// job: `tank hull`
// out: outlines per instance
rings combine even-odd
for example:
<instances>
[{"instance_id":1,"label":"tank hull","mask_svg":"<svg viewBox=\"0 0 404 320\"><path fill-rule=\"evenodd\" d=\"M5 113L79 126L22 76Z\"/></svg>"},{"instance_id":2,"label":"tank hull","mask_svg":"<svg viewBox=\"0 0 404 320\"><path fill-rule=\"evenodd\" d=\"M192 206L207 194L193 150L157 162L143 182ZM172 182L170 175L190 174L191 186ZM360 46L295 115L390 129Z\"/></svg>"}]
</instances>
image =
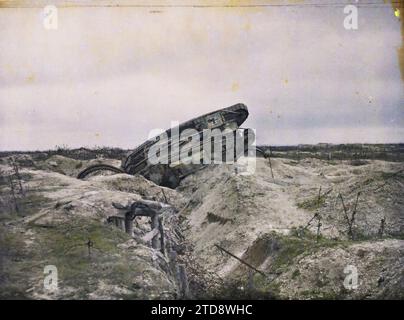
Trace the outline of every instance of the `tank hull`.
<instances>
[{"instance_id":1,"label":"tank hull","mask_svg":"<svg viewBox=\"0 0 404 320\"><path fill-rule=\"evenodd\" d=\"M177 135L188 129L194 129L201 137L204 129L214 129L225 130L229 132L235 132L247 118L249 114L247 107L243 104L237 104L232 106L209 113L182 123L177 127L166 130L164 135L169 138L165 142L161 142L161 135L148 140L128 154L122 161L121 167L126 173L133 174L140 174L160 185L165 185L170 187L174 187L178 184L179 180L188 174L203 167L203 164L193 164L183 165L176 160L175 164L170 157L164 164L153 164L148 161L149 151L151 147L160 144L158 147L163 150L172 148L175 143L179 143L173 138Z\"/></svg>"}]
</instances>

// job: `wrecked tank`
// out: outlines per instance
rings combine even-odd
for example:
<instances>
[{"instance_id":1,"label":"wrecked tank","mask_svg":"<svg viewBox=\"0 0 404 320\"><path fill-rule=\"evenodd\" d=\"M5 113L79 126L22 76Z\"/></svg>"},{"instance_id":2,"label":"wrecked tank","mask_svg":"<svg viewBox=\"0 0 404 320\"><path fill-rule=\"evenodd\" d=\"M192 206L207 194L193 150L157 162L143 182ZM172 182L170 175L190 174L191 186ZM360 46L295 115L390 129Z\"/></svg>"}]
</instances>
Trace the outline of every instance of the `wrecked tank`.
<instances>
[{"instance_id":1,"label":"wrecked tank","mask_svg":"<svg viewBox=\"0 0 404 320\"><path fill-rule=\"evenodd\" d=\"M199 164L186 164L171 158L171 153L169 152L168 158L165 164L154 164L149 161L149 154L150 148L158 146L161 149L170 150L175 147L181 148L187 142L176 139L180 135L187 129L193 129L201 137L205 129L214 129L225 130L235 135L243 135L240 131L240 126L247 118L249 114L247 106L240 103L198 117L185 122L176 127L168 129L163 133L168 139L163 141L160 135L146 141L128 154L122 159L121 168L100 164L91 166L85 169L78 174L78 179L83 179L87 176L97 171L111 171L116 173L139 174L159 185L175 188L179 183L181 179L198 170L202 169L207 165L202 163ZM226 144L222 144L222 152L226 153ZM207 143L202 140L201 149ZM239 154L235 154L235 159L241 155L239 151Z\"/></svg>"}]
</instances>

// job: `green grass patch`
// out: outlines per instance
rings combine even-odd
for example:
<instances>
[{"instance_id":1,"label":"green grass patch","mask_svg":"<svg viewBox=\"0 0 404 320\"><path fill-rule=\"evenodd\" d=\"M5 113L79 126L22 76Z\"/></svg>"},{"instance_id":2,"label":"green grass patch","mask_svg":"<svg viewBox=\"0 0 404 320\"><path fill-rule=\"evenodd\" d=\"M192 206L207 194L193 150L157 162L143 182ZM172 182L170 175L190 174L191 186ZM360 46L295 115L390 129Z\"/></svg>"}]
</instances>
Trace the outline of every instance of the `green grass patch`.
<instances>
[{"instance_id":1,"label":"green grass patch","mask_svg":"<svg viewBox=\"0 0 404 320\"><path fill-rule=\"evenodd\" d=\"M349 245L349 241L341 240L334 240L322 236L318 237L307 229L305 232L291 232L291 235L282 235L274 233L267 234L268 243L272 243L276 242L276 249L269 253L271 254L272 260L267 271L269 273L276 273L283 272L291 266L295 264L295 259L299 256L305 256L316 252L322 249Z\"/></svg>"},{"instance_id":2,"label":"green grass patch","mask_svg":"<svg viewBox=\"0 0 404 320\"><path fill-rule=\"evenodd\" d=\"M300 272L296 267L297 259L314 253L322 249L348 245L346 241L333 240L323 237L319 237L307 230L298 236L292 232L292 235L283 235L272 232L265 235L259 241L259 247L252 251L254 256L262 255L261 262L257 263L250 256L244 257L248 262L260 269L259 265L269 257L271 258L267 268L263 271L267 276L254 272L252 283L248 276L249 270L245 268L243 273L233 273L230 279L227 280L222 291L227 291L219 298L240 299L277 299L281 298L279 285L275 279L271 280L274 275L279 275L292 269L292 279L296 279L300 276Z\"/></svg>"},{"instance_id":3,"label":"green grass patch","mask_svg":"<svg viewBox=\"0 0 404 320\"><path fill-rule=\"evenodd\" d=\"M0 221L8 221L18 219L24 217L30 216L37 213L52 202L52 200L38 193L31 192L27 191L24 196L20 194L16 194L15 200L10 193L3 196L0 202Z\"/></svg>"},{"instance_id":4,"label":"green grass patch","mask_svg":"<svg viewBox=\"0 0 404 320\"><path fill-rule=\"evenodd\" d=\"M325 197L323 196L321 196L319 200L318 196L315 196L315 197L308 199L302 201L297 203L297 207L301 209L303 209L313 211L317 209L325 204Z\"/></svg>"},{"instance_id":5,"label":"green grass patch","mask_svg":"<svg viewBox=\"0 0 404 320\"><path fill-rule=\"evenodd\" d=\"M102 275L106 275L113 270L107 267L116 261L118 262L122 257L122 251L116 246L120 243L127 241L129 238L126 234L115 228L90 219L80 218L76 220L68 223L58 224L51 228L43 228L33 226L39 237L39 246L43 263L57 266L59 275L64 284L79 287L88 288L82 294L86 294L92 284L95 285L97 279ZM89 250L88 241L91 241L90 253Z\"/></svg>"}]
</instances>

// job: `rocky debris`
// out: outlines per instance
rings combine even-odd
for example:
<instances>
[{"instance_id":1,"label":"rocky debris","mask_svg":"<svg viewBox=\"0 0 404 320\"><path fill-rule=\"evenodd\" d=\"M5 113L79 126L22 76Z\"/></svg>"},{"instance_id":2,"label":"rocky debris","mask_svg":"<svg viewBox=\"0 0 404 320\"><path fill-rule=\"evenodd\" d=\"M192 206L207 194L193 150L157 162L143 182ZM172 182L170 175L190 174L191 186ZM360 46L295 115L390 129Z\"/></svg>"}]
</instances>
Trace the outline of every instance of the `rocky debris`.
<instances>
[{"instance_id":1,"label":"rocky debris","mask_svg":"<svg viewBox=\"0 0 404 320\"><path fill-rule=\"evenodd\" d=\"M181 197L172 190L164 190L143 178L122 175L91 178L87 181L82 181L64 174L48 170L38 170L44 163L40 163L34 168L19 168L24 178L23 184L27 191L26 197L38 202L29 210L22 209L2 217L0 248L7 248L5 252L1 252L1 296L5 298L66 299L169 299L181 297L177 260L162 253L151 245L152 240L138 241L114 226L108 223L108 218L116 215L118 211L111 203L151 202L143 198L144 194L166 201L161 205L171 208L176 204L181 203ZM175 211L167 208L161 212L161 217L164 221L165 246L176 248L180 246L178 223ZM59 282L59 289L53 293L44 288L44 268L48 265L54 265L58 268ZM151 231L148 221L138 219L132 224L137 234L146 234ZM57 164L66 171L68 160L63 159ZM10 193L10 187L5 183L0 186L4 193ZM12 168L2 165L2 172L12 173ZM21 203L26 200L22 195L16 200ZM143 190L142 195L135 191Z\"/></svg>"},{"instance_id":2,"label":"rocky debris","mask_svg":"<svg viewBox=\"0 0 404 320\"><path fill-rule=\"evenodd\" d=\"M198 172L184 180L181 186L181 190L189 195L191 203L186 212L188 228L185 232L185 237L195 244L196 255L202 259L204 264L216 271L221 277L231 273L234 266L238 264L234 259L218 254L218 250L213 247L216 243L220 245L239 256L261 235L273 231L286 234L292 229L306 223L310 218L311 214L303 210L298 209L294 204L294 198L286 191L288 187L283 181L273 181L269 167L264 159L257 159L257 174L250 176L236 175L232 165L212 167ZM277 159L272 161L274 171L280 173L279 168L284 164ZM214 221L210 218L212 213L219 217Z\"/></svg>"},{"instance_id":3,"label":"rocky debris","mask_svg":"<svg viewBox=\"0 0 404 320\"><path fill-rule=\"evenodd\" d=\"M300 270L296 271L297 259L311 254L313 248L322 255L312 254L313 264L320 263L320 258L341 254L339 246L356 246L355 242L349 239L341 205L335 199L340 192L344 195L348 209L352 211L358 190L362 191L357 207L357 212L354 225L355 241L367 248L373 257L379 256L377 244L380 219L385 216L391 223L391 229L384 234L384 238L402 238L403 219L402 186L402 176L382 187L391 189L387 194L373 189L382 184L381 177L403 169L403 163L389 163L381 161L368 161L359 167L343 160L338 164L315 159L305 159L300 162L277 158L272 160L273 178L267 159L257 159L256 173L252 176L236 175L233 166L212 166L184 179L178 189L189 198L189 205L184 212L186 216L185 238L194 244L194 255L198 263L215 273L226 282L229 289L235 283L233 296L248 297L246 290L240 293L239 287L247 288L249 268L242 268L237 260L222 254L213 245L218 244L260 270L266 270L268 277L263 280L258 274L255 285L261 298L306 298L299 290L286 285L293 274L296 278ZM365 284L357 294L342 290L339 282L338 291L330 287L318 290L316 281L307 281L305 290L312 290L308 298L346 298L397 297L398 291L392 287L387 292L378 285L378 280L363 279ZM382 267L392 273L391 283L402 283L404 266L400 260L389 267L387 261ZM398 240L385 240L386 262L390 253L397 258L402 252L396 244L403 244ZM318 224L316 219L309 224L317 212L322 217L319 237L316 236ZM371 259L363 267L363 277L367 278L367 271L376 262ZM356 263L352 255L346 255L341 264ZM306 272L315 277L317 273L308 268ZM278 235L267 240L267 234ZM332 266L341 276L339 267ZM320 186L322 191L320 201L318 197ZM372 186L367 180L375 181Z\"/></svg>"},{"instance_id":4,"label":"rocky debris","mask_svg":"<svg viewBox=\"0 0 404 320\"><path fill-rule=\"evenodd\" d=\"M350 215L356 204L358 196L357 209L353 229L353 237L362 238L377 237L382 222L384 219L384 235L396 237L402 235L403 229L403 177L403 172L404 167L402 163L384 162L385 161L369 161L359 167L353 166L347 161L342 161L340 165L321 166L324 174L323 190L330 190L321 200L321 205L317 210L316 203L318 189L306 189L305 197L297 200L301 208L317 211L339 237L347 236L348 228L344 214L344 203Z\"/></svg>"},{"instance_id":5,"label":"rocky debris","mask_svg":"<svg viewBox=\"0 0 404 320\"><path fill-rule=\"evenodd\" d=\"M175 208L158 202L147 200L141 200L124 205L115 203L112 203L113 207L119 211L117 215L108 217L108 222L113 220L114 224L122 229L131 237L133 237L134 220L139 217L146 217L150 218L150 231L141 238L142 242L147 242L151 241L152 248L158 250L164 255L166 251L163 218L163 213L168 212L168 211L175 215Z\"/></svg>"},{"instance_id":6,"label":"rocky debris","mask_svg":"<svg viewBox=\"0 0 404 320\"><path fill-rule=\"evenodd\" d=\"M74 178L83 166L103 162L116 166L119 161L112 159L72 159L59 155L49 156L20 154L13 157L19 167L18 174L8 158L0 158L0 201L0 277L1 297L45 299L120 299L241 298L356 299L403 298L403 198L402 163L371 160L355 163L348 161L329 161L307 158L302 160L258 158L255 175L242 175L233 165L211 165L184 178L175 190L159 186L141 176L123 174L90 176L85 181ZM157 203L162 207L159 235L164 234L164 243L152 244L155 237L149 216L133 218L133 234L127 235L118 222L123 213L113 203L126 207L134 203ZM43 288L44 268L48 265L58 266L59 290L51 293ZM359 274L359 288L351 290L344 287L345 269L349 265L355 266ZM360 192L353 228L354 238L348 235L342 204L338 197L342 194L348 214L353 213L358 192ZM253 272L238 260L218 250L215 243L263 273Z\"/></svg>"},{"instance_id":7,"label":"rocky debris","mask_svg":"<svg viewBox=\"0 0 404 320\"><path fill-rule=\"evenodd\" d=\"M140 175L116 174L117 175L103 176L94 176L89 179L93 185L112 191L119 191L129 193L135 193L141 196L142 199L155 201L163 203L168 203L172 204L177 208L182 208L186 203L186 199L179 193L172 189L159 186Z\"/></svg>"},{"instance_id":8,"label":"rocky debris","mask_svg":"<svg viewBox=\"0 0 404 320\"><path fill-rule=\"evenodd\" d=\"M342 299L404 299L404 240L390 240L370 241L350 244L346 246L337 246L333 248L324 248L314 253L306 255L302 254L296 257L292 267L281 275L277 282L282 296L286 298L303 299L323 298ZM344 286L344 279L352 273L351 265L358 271L358 279L357 288L353 285Z\"/></svg>"}]
</instances>

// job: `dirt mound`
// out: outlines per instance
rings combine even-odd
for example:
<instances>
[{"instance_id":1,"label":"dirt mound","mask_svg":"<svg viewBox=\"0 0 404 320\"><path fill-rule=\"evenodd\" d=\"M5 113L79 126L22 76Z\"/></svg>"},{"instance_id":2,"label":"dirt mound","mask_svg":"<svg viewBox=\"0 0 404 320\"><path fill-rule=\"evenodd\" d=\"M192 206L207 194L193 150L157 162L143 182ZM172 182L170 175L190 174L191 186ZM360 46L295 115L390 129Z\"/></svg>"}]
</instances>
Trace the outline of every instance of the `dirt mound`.
<instances>
[{"instance_id":1,"label":"dirt mound","mask_svg":"<svg viewBox=\"0 0 404 320\"><path fill-rule=\"evenodd\" d=\"M168 257L138 239L152 231L146 217L135 220L132 240L118 227L106 224L108 217L118 215L113 202L124 205L139 200L151 200L171 205L170 214L165 216L164 231L168 238L181 239L181 243L172 241L181 262L185 265L192 290L198 293L198 297L319 298L402 298L403 270L403 164L370 160L359 163L347 161L328 161L308 158L299 160L258 158L254 175L242 175L234 165L213 165L187 176L176 190L161 187L140 176L132 176L124 174L91 176L84 180L74 178L83 167L96 163L120 164L115 160L96 159L87 162L56 155L48 159L26 157L20 154L19 173L7 160L0 163L1 177L0 181L1 247L4 266L1 287L4 296L31 298L117 299L146 298L177 298L179 293L178 280ZM43 268L47 264L60 266L62 290L52 296L43 291ZM350 291L343 286L344 268L348 265L355 265L359 272L360 288ZM218 249L215 243L263 273L253 271L238 260ZM349 234L345 211L352 219L352 234ZM90 238L95 245L90 255L86 244ZM385 224L380 232L382 218Z\"/></svg>"},{"instance_id":2,"label":"dirt mound","mask_svg":"<svg viewBox=\"0 0 404 320\"><path fill-rule=\"evenodd\" d=\"M16 194L8 199L18 205L18 211L12 207L4 208L10 212L2 217L0 236L1 259L2 267L1 292L0 296L6 298L63 299L170 299L179 297L177 278L172 261L150 246L146 240L140 241L132 240L124 231L106 222L108 217L117 215L117 211L111 203L125 204L140 200L147 195L151 197L163 197L161 188L143 178L120 175L108 177L93 177L87 182L60 173L29 168L20 168L19 172L24 190L24 194L18 192L18 183L11 167L0 166L2 170L12 179ZM51 293L44 288L44 268L48 265L57 266L59 279L59 290ZM170 216L164 216L166 234L173 240L176 236L178 222ZM56 161L65 172L75 168L78 161L55 156L49 162ZM135 222L135 233L143 235L150 231L149 222L140 219ZM173 206L176 201L181 204L181 197L173 190L166 190L167 202ZM0 186L3 194L10 194L12 190L5 179ZM30 206L21 206L30 199ZM87 245L91 241L91 247Z\"/></svg>"},{"instance_id":3,"label":"dirt mound","mask_svg":"<svg viewBox=\"0 0 404 320\"><path fill-rule=\"evenodd\" d=\"M381 217L385 216L395 229L386 227L382 237L401 239L403 226L402 178L397 174L394 179L387 178L404 168L401 163L387 163L383 161L368 161L359 166L348 161L332 162L315 159L306 159L299 161L278 158L271 161L272 169L267 159L257 159L256 173L251 176L236 175L233 165L212 166L184 179L178 189L189 198L188 208L184 212L187 221L186 236L194 245L195 255L199 263L229 282L244 281L245 288L250 269L244 266L240 262L217 249L214 245L219 245L250 264L269 273L266 281L258 280L258 285L268 297L275 292L281 296L304 298L304 294L280 289L285 286L287 277L291 277L294 271L293 266L299 263L296 256L312 254L310 252L324 252L324 256L335 254L329 247L352 246L342 208L338 198L339 192L344 196L347 210L352 213L358 189L362 190L354 224L355 240L370 250L373 242L368 240L379 239L378 232ZM376 289L373 285L364 287L360 294L353 297L376 296L384 296L383 289ZM345 294L328 287L318 293L316 297L326 296L324 291L336 297ZM397 242L394 240L382 242L387 251L392 244L391 251L397 256ZM390 270L403 271L403 264L395 264ZM269 279L277 279L280 274L286 274L282 280L267 281ZM391 281L402 281L397 273ZM321 225L319 226L316 214L321 215ZM350 256L340 261L349 263ZM307 284L314 290L316 283ZM372 259L365 268L369 268L374 261ZM366 278L365 282L374 281ZM278 236L268 236L274 233ZM314 264L317 258L313 256Z\"/></svg>"},{"instance_id":4,"label":"dirt mound","mask_svg":"<svg viewBox=\"0 0 404 320\"><path fill-rule=\"evenodd\" d=\"M351 298L356 299L403 299L404 285L404 240L385 240L379 241L365 242L332 248L325 248L309 255L301 255L296 258L294 266L280 276L277 282L281 293L285 298L310 299L316 298L341 299ZM344 280L352 271L354 267L358 274L358 287L344 286Z\"/></svg>"},{"instance_id":5,"label":"dirt mound","mask_svg":"<svg viewBox=\"0 0 404 320\"><path fill-rule=\"evenodd\" d=\"M86 167L97 164L106 164L118 167L121 165L119 160L101 158L88 160L78 160L59 155L54 155L44 161L36 161L36 166L38 169L56 172L73 177L77 177L78 173L82 171Z\"/></svg>"},{"instance_id":6,"label":"dirt mound","mask_svg":"<svg viewBox=\"0 0 404 320\"><path fill-rule=\"evenodd\" d=\"M289 179L285 180L277 177L272 178L269 163L264 159L257 159L256 173L251 176L236 175L232 166L219 166L205 169L184 180L180 188L190 195L190 204L186 212L189 228L186 232L186 236L191 239L195 246L196 255L201 257L204 263L223 276L229 274L238 262L226 256L221 255L213 245L217 243L225 247L240 257L260 235L273 231L287 234L291 230L308 221L311 217L310 213L298 208L294 204L294 199L288 192ZM273 161L272 166L277 175L297 175L298 168L285 166L279 159ZM212 220L211 216L217 216L217 221Z\"/></svg>"},{"instance_id":7,"label":"dirt mound","mask_svg":"<svg viewBox=\"0 0 404 320\"><path fill-rule=\"evenodd\" d=\"M177 208L182 208L187 202L181 194L172 189L159 186L140 175L133 176L126 174L114 174L116 175L104 176L95 176L90 178L89 180L92 185L112 191L118 191L128 193L134 193L139 195L144 199L173 204Z\"/></svg>"}]
</instances>

